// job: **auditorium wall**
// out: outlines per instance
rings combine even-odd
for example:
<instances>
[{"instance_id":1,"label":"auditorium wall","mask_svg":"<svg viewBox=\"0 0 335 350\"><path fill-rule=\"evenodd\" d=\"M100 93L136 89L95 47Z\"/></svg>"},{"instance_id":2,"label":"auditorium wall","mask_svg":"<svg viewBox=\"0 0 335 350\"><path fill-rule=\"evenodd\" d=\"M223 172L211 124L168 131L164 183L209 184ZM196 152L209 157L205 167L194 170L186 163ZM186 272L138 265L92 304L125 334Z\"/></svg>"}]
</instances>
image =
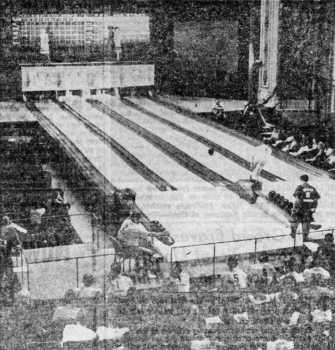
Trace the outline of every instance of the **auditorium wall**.
<instances>
[{"instance_id":1,"label":"auditorium wall","mask_svg":"<svg viewBox=\"0 0 335 350\"><path fill-rule=\"evenodd\" d=\"M241 99L247 98L248 84L248 53L250 26L249 21L249 1L232 0L219 3L207 3L186 1L181 3L172 2L170 6L162 5L160 13L156 8L152 13L152 24L151 28L152 42L156 58L156 78L157 86L161 92L189 96L204 96Z\"/></svg>"},{"instance_id":2,"label":"auditorium wall","mask_svg":"<svg viewBox=\"0 0 335 350\"><path fill-rule=\"evenodd\" d=\"M175 56L174 61L173 78L175 82L175 89L178 94L187 95L214 96L218 93L223 94L228 93L229 86L233 75L237 73L238 67L238 25L237 21L226 19L218 21L204 21L176 22L174 26L174 48Z\"/></svg>"},{"instance_id":3,"label":"auditorium wall","mask_svg":"<svg viewBox=\"0 0 335 350\"><path fill-rule=\"evenodd\" d=\"M332 73L332 49L334 21L334 5L331 1L318 2L302 1L298 2L289 0L282 0L280 15L279 48L279 61L277 94L282 102L284 108L295 108L314 109L320 112L329 110Z\"/></svg>"}]
</instances>

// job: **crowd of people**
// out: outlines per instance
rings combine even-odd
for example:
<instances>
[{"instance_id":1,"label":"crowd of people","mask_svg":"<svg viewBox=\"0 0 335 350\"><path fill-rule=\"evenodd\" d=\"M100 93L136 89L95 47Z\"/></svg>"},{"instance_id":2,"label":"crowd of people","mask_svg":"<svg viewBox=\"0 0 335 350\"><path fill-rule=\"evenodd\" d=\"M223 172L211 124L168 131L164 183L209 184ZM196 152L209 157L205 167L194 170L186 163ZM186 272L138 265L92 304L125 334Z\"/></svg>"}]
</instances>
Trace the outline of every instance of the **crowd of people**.
<instances>
[{"instance_id":1,"label":"crowd of people","mask_svg":"<svg viewBox=\"0 0 335 350\"><path fill-rule=\"evenodd\" d=\"M46 303L32 302L27 295L17 298L17 307L10 311L14 314L22 311L29 325L23 331L31 341L58 342L62 339L64 327L69 324L76 325L95 331L102 326L112 330L126 329L122 336L111 340L110 348L131 349L277 349L280 343L283 349L329 349L335 338L333 319L335 304L334 270L335 262L335 248L333 235L328 234L323 242L318 245L307 245L294 251L285 253L275 258L264 252L259 255L257 263L246 263L233 256L228 258L224 266L215 276L201 277L192 277L189 269L178 262L170 266L163 263L155 275L155 279L144 283L136 278L134 273L124 273L120 264L113 264L110 271L104 278L104 283L92 274L85 274L80 289L67 291L63 299ZM32 318L30 312L37 317Z\"/></svg>"},{"instance_id":2,"label":"crowd of people","mask_svg":"<svg viewBox=\"0 0 335 350\"><path fill-rule=\"evenodd\" d=\"M222 104L218 101L213 110L214 117L230 128L238 130L248 135L261 140L265 143L292 156L303 160L307 163L335 174L335 153L331 127L324 122L309 128L300 128L282 117L278 111L270 109L266 110L261 106L247 109L247 113L233 112L226 113Z\"/></svg>"},{"instance_id":3,"label":"crowd of people","mask_svg":"<svg viewBox=\"0 0 335 350\"><path fill-rule=\"evenodd\" d=\"M263 141L273 147L293 156L303 160L308 163L317 167L331 172L335 172L335 151L326 135L307 134L297 130L281 130L275 127L272 131L263 133Z\"/></svg>"}]
</instances>

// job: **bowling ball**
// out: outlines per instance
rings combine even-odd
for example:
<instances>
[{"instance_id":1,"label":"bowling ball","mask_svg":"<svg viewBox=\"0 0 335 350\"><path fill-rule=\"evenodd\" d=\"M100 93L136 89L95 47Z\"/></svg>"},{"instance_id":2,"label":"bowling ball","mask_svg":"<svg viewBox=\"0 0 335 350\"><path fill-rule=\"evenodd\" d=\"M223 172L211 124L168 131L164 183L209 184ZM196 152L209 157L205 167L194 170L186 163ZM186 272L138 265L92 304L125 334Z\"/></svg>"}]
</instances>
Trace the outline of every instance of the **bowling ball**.
<instances>
[{"instance_id":1,"label":"bowling ball","mask_svg":"<svg viewBox=\"0 0 335 350\"><path fill-rule=\"evenodd\" d=\"M284 206L285 198L282 196L280 196L278 200L278 206L281 208L285 207Z\"/></svg>"},{"instance_id":2,"label":"bowling ball","mask_svg":"<svg viewBox=\"0 0 335 350\"><path fill-rule=\"evenodd\" d=\"M210 148L208 151L208 154L212 156L214 153L214 148Z\"/></svg>"},{"instance_id":3,"label":"bowling ball","mask_svg":"<svg viewBox=\"0 0 335 350\"><path fill-rule=\"evenodd\" d=\"M276 204L278 204L278 202L280 198L280 194L276 193L274 197L273 202Z\"/></svg>"},{"instance_id":4,"label":"bowling ball","mask_svg":"<svg viewBox=\"0 0 335 350\"><path fill-rule=\"evenodd\" d=\"M272 202L273 201L276 194L276 192L274 191L270 191L268 195L268 199Z\"/></svg>"}]
</instances>

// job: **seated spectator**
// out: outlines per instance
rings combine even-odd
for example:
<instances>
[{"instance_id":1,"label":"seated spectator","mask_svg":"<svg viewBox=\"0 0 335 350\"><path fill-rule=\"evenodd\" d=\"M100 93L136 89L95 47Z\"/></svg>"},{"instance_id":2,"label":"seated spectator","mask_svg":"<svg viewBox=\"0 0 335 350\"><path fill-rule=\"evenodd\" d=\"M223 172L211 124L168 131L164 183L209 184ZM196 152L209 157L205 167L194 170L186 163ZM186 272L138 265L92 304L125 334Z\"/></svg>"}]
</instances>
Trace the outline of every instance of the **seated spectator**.
<instances>
[{"instance_id":1,"label":"seated spectator","mask_svg":"<svg viewBox=\"0 0 335 350\"><path fill-rule=\"evenodd\" d=\"M56 204L57 204L61 205L65 203L63 195L60 191L57 191L55 195L55 197L53 202Z\"/></svg>"},{"instance_id":2,"label":"seated spectator","mask_svg":"<svg viewBox=\"0 0 335 350\"><path fill-rule=\"evenodd\" d=\"M140 214L137 212L133 212L122 224L118 232L117 237L127 245L130 246L139 246L141 243L141 241L147 240L149 233L142 223L140 223Z\"/></svg>"},{"instance_id":3,"label":"seated spectator","mask_svg":"<svg viewBox=\"0 0 335 350\"><path fill-rule=\"evenodd\" d=\"M118 297L122 297L127 296L129 290L133 288L134 284L132 280L127 276L121 274L121 267L120 263L115 265L111 265L111 269L109 275L108 274L107 289L107 298L111 299L112 298L116 296Z\"/></svg>"},{"instance_id":4,"label":"seated spectator","mask_svg":"<svg viewBox=\"0 0 335 350\"><path fill-rule=\"evenodd\" d=\"M137 212L133 212L130 217L125 220L122 224L118 232L117 236L124 245L130 247L130 248L135 247L146 253L153 253L151 241L151 237L160 236L160 233L156 232L149 232L145 227L140 221L141 214Z\"/></svg>"},{"instance_id":5,"label":"seated spectator","mask_svg":"<svg viewBox=\"0 0 335 350\"><path fill-rule=\"evenodd\" d=\"M330 305L330 298L327 296L322 296L318 301L318 308L311 312L312 318L312 322L318 323L327 322L331 322L332 320L332 311Z\"/></svg>"},{"instance_id":6,"label":"seated spectator","mask_svg":"<svg viewBox=\"0 0 335 350\"><path fill-rule=\"evenodd\" d=\"M176 280L178 292L189 292L190 290L190 277L189 275L185 269L183 270L180 263L179 262L175 262L174 267L171 272L171 276Z\"/></svg>"},{"instance_id":7,"label":"seated spectator","mask_svg":"<svg viewBox=\"0 0 335 350\"><path fill-rule=\"evenodd\" d=\"M42 221L42 216L46 213L46 209L42 207L35 207L37 208L32 208L30 211L30 222L32 226L37 226L41 225Z\"/></svg>"},{"instance_id":8,"label":"seated spectator","mask_svg":"<svg viewBox=\"0 0 335 350\"><path fill-rule=\"evenodd\" d=\"M262 133L263 137L263 142L267 144L275 144L279 139L280 134L278 129L276 128L275 128L270 132L266 132Z\"/></svg>"},{"instance_id":9,"label":"seated spectator","mask_svg":"<svg viewBox=\"0 0 335 350\"><path fill-rule=\"evenodd\" d=\"M252 264L249 267L249 272L254 275L256 275L260 278L264 278L265 285L269 285L275 278L276 272L274 266L270 263L269 262L269 258L267 254L263 252L258 259L258 263Z\"/></svg>"},{"instance_id":10,"label":"seated spectator","mask_svg":"<svg viewBox=\"0 0 335 350\"><path fill-rule=\"evenodd\" d=\"M26 234L27 230L20 226L12 222L8 216L4 216L2 219L2 224L0 230L0 239L6 240L10 239L12 240L16 239L18 235Z\"/></svg>"},{"instance_id":11,"label":"seated spectator","mask_svg":"<svg viewBox=\"0 0 335 350\"><path fill-rule=\"evenodd\" d=\"M102 291L101 288L97 287L95 284L95 279L93 275L89 274L85 274L83 277L83 285L80 289L78 295L79 298L96 298L102 295Z\"/></svg>"},{"instance_id":12,"label":"seated spectator","mask_svg":"<svg viewBox=\"0 0 335 350\"><path fill-rule=\"evenodd\" d=\"M327 169L331 171L335 171L335 150L330 151L332 152L327 152L326 155L327 157L325 162L326 164Z\"/></svg>"},{"instance_id":13,"label":"seated spectator","mask_svg":"<svg viewBox=\"0 0 335 350\"><path fill-rule=\"evenodd\" d=\"M281 147L281 150L284 152L290 152L298 145L298 141L295 135L292 135L285 140L284 144L285 145Z\"/></svg>"},{"instance_id":14,"label":"seated spectator","mask_svg":"<svg viewBox=\"0 0 335 350\"><path fill-rule=\"evenodd\" d=\"M329 143L328 145L327 143L325 153L328 158L330 155L334 155L334 150L335 152L334 148L330 147Z\"/></svg>"},{"instance_id":15,"label":"seated spectator","mask_svg":"<svg viewBox=\"0 0 335 350\"><path fill-rule=\"evenodd\" d=\"M316 138L309 138L307 143L306 145L301 147L298 151L294 152L290 152L290 154L296 157L303 157L301 158L312 156L313 152L317 151L318 147L318 145L315 139Z\"/></svg>"},{"instance_id":16,"label":"seated spectator","mask_svg":"<svg viewBox=\"0 0 335 350\"><path fill-rule=\"evenodd\" d=\"M319 262L319 265L331 273L332 277L334 277L335 269L335 249L334 238L333 234L329 233L325 235L324 243L323 241L315 254L315 260Z\"/></svg>"},{"instance_id":17,"label":"seated spectator","mask_svg":"<svg viewBox=\"0 0 335 350\"><path fill-rule=\"evenodd\" d=\"M242 288L247 288L247 275L242 269L238 267L238 258L235 256L229 256L227 264L228 266L228 271L222 274L222 278L224 282L232 283L235 287Z\"/></svg>"}]
</instances>

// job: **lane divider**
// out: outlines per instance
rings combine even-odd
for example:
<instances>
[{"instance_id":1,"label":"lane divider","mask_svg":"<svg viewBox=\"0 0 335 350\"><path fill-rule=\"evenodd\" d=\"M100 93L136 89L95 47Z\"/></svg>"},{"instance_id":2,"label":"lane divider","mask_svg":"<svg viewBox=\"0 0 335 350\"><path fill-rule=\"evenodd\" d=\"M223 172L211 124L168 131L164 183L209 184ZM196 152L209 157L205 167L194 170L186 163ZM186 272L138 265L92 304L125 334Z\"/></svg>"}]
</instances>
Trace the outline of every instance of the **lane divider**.
<instances>
[{"instance_id":1,"label":"lane divider","mask_svg":"<svg viewBox=\"0 0 335 350\"><path fill-rule=\"evenodd\" d=\"M177 188L173 186L148 167L142 162L121 145L113 138L107 134L73 108L65 102L61 102L57 100L56 103L63 109L68 112L74 117L80 121L91 131L111 147L114 152L122 159L134 170L146 180L153 184L155 187L161 191L171 190L176 192Z\"/></svg>"},{"instance_id":2,"label":"lane divider","mask_svg":"<svg viewBox=\"0 0 335 350\"><path fill-rule=\"evenodd\" d=\"M112 108L97 100L88 99L87 101L94 107L106 114L114 120L136 133L169 156L171 158L176 161L182 166L197 176L210 183L214 186L222 185L225 186L233 183L231 181L210 169L203 165L193 158L170 143L141 126L113 110Z\"/></svg>"},{"instance_id":3,"label":"lane divider","mask_svg":"<svg viewBox=\"0 0 335 350\"><path fill-rule=\"evenodd\" d=\"M156 147L160 149L179 164L197 176L216 187L222 186L234 193L238 195L241 199L246 200L250 205L251 201L247 199L245 190L238 184L226 178L203 165L187 154L155 134L115 111L113 108L98 100L88 99L87 101L94 107L122 125L128 128L145 139ZM270 216L279 223L284 224L275 214L271 214L270 212L265 210L257 202L253 204L256 206L267 215Z\"/></svg>"},{"instance_id":4,"label":"lane divider","mask_svg":"<svg viewBox=\"0 0 335 350\"><path fill-rule=\"evenodd\" d=\"M133 108L134 108L152 118L157 120L166 125L167 125L175 130L179 131L212 149L225 157L241 166L250 171L252 171L252 166L250 162L243 158L239 156L235 153L229 150L201 135L183 127L177 124L162 117L148 109L127 98L122 100L123 103ZM261 175L266 180L273 182L280 180L285 181L286 180L282 178L265 170L262 170Z\"/></svg>"},{"instance_id":5,"label":"lane divider","mask_svg":"<svg viewBox=\"0 0 335 350\"><path fill-rule=\"evenodd\" d=\"M245 141L249 144L253 146L257 146L262 144L261 141L246 135L236 130L231 129L210 119L207 119L183 107L175 105L174 103L162 99L158 96L159 97L147 97L152 101L178 113L182 114L187 117L198 121L206 125L213 127L222 131L225 133L237 138ZM280 150L273 148L273 156L303 171L315 176L326 176L331 178L327 172L321 169L315 167Z\"/></svg>"}]
</instances>

